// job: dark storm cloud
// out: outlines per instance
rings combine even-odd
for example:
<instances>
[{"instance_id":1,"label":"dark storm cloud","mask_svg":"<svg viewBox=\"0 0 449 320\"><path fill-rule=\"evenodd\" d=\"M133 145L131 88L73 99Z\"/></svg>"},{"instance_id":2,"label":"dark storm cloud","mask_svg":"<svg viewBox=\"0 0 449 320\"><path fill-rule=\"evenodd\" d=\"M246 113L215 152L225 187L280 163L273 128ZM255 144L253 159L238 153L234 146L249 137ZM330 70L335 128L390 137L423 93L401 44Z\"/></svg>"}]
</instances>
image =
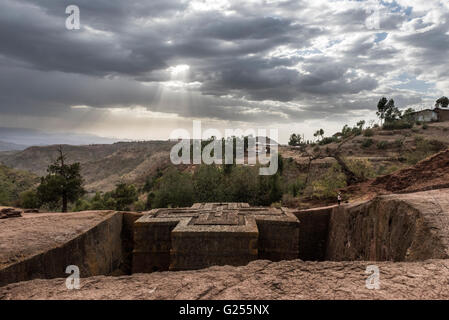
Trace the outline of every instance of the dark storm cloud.
<instances>
[{"instance_id":1,"label":"dark storm cloud","mask_svg":"<svg viewBox=\"0 0 449 320\"><path fill-rule=\"evenodd\" d=\"M381 30L368 29L364 24L371 12L365 2L341 1L317 2L305 1L257 2L235 1L216 9L198 10L188 1L164 0L136 1L102 0L39 0L4 0L0 12L0 114L66 115L72 106L84 105L99 109L119 107L143 106L152 111L178 114L183 117L207 117L215 119L246 121L291 121L316 118L375 108L377 98L385 94L397 95L402 103L419 103L419 98L409 93L411 99L402 98L406 94L385 85L403 69L412 70L415 76L427 77L436 83L444 74L437 65L446 63L449 44L447 14L432 21L406 15L405 10L392 12L384 5L380 16ZM187 95L176 89L167 89L163 83L174 79L169 68L178 65L189 65L188 75L184 81L194 84ZM78 5L81 10L81 31L65 30L65 7L70 4ZM376 42L376 33L387 33L386 40ZM431 29L420 33L413 32L427 27Z\"/></svg>"},{"instance_id":2,"label":"dark storm cloud","mask_svg":"<svg viewBox=\"0 0 449 320\"><path fill-rule=\"evenodd\" d=\"M159 54L158 50L150 52L145 56L137 54L122 46L116 34L109 36L92 35L85 31L78 33L65 30L65 9L57 16L49 16L40 8L26 4L7 1L0 12L0 53L6 56L21 60L28 63L37 69L53 71L53 70L102 76L103 75L118 73L125 74L137 74L147 71L166 67L164 60ZM159 37L155 34L150 34L148 39Z\"/></svg>"}]
</instances>

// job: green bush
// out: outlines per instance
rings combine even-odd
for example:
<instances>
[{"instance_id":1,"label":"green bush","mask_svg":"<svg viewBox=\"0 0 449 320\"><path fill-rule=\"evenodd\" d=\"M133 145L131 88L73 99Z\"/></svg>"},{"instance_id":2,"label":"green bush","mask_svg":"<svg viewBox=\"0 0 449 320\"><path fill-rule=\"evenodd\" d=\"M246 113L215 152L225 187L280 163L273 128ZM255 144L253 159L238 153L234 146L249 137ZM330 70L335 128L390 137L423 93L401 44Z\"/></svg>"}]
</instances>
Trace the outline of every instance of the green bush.
<instances>
[{"instance_id":1,"label":"green bush","mask_svg":"<svg viewBox=\"0 0 449 320\"><path fill-rule=\"evenodd\" d=\"M360 145L364 148L368 148L372 145L373 145L374 142L373 139L369 138L368 139L364 139L362 142L362 145Z\"/></svg>"},{"instance_id":2,"label":"green bush","mask_svg":"<svg viewBox=\"0 0 449 320\"><path fill-rule=\"evenodd\" d=\"M389 147L389 143L386 141L379 141L376 145L377 149L382 150L384 150L388 148Z\"/></svg>"},{"instance_id":3,"label":"green bush","mask_svg":"<svg viewBox=\"0 0 449 320\"><path fill-rule=\"evenodd\" d=\"M125 183L118 183L114 191L110 192L103 193L97 192L94 197L89 198L85 197L76 201L71 211L103 210L110 210L127 211L132 209L132 205L138 200L138 193L136 187L133 185L129 185Z\"/></svg>"},{"instance_id":4,"label":"green bush","mask_svg":"<svg viewBox=\"0 0 449 320\"><path fill-rule=\"evenodd\" d=\"M376 174L376 176L385 175L389 174L395 171L399 170L399 167L395 165L391 165L389 166L385 165L381 165L377 171Z\"/></svg>"},{"instance_id":5,"label":"green bush","mask_svg":"<svg viewBox=\"0 0 449 320\"><path fill-rule=\"evenodd\" d=\"M216 199L213 201L223 201L224 199L223 181L224 177L222 170L218 167L214 165L200 165L195 171L192 178L195 196L195 201L200 202L207 202L211 199Z\"/></svg>"},{"instance_id":6,"label":"green bush","mask_svg":"<svg viewBox=\"0 0 449 320\"><path fill-rule=\"evenodd\" d=\"M404 141L400 139L397 139L390 145L394 148L402 148L404 144Z\"/></svg>"},{"instance_id":7,"label":"green bush","mask_svg":"<svg viewBox=\"0 0 449 320\"><path fill-rule=\"evenodd\" d=\"M340 167L336 164L329 168L324 175L317 180L312 183L312 197L319 199L326 199L335 198L337 194L338 189L342 188L346 186L346 177L341 171Z\"/></svg>"},{"instance_id":8,"label":"green bush","mask_svg":"<svg viewBox=\"0 0 449 320\"><path fill-rule=\"evenodd\" d=\"M362 129L358 127L353 127L352 130L352 134L356 136L361 135L362 133Z\"/></svg>"},{"instance_id":9,"label":"green bush","mask_svg":"<svg viewBox=\"0 0 449 320\"><path fill-rule=\"evenodd\" d=\"M73 207L72 206L71 211L77 212L84 211L93 210L89 201L85 199L78 199L75 203Z\"/></svg>"},{"instance_id":10,"label":"green bush","mask_svg":"<svg viewBox=\"0 0 449 320\"><path fill-rule=\"evenodd\" d=\"M305 188L306 187L305 180L306 179L298 178L297 178L295 182L291 183L288 187L288 192L294 197L298 196Z\"/></svg>"},{"instance_id":11,"label":"green bush","mask_svg":"<svg viewBox=\"0 0 449 320\"><path fill-rule=\"evenodd\" d=\"M19 196L19 206L22 208L27 209L31 209L40 208L41 204L37 195L37 192L34 190L27 190L29 191L22 192Z\"/></svg>"},{"instance_id":12,"label":"green bush","mask_svg":"<svg viewBox=\"0 0 449 320\"><path fill-rule=\"evenodd\" d=\"M188 173L182 173L175 169L170 169L161 177L158 188L155 192L155 196L152 205L153 208L173 207L187 207L193 205L194 191L192 183L192 176Z\"/></svg>"},{"instance_id":13,"label":"green bush","mask_svg":"<svg viewBox=\"0 0 449 320\"><path fill-rule=\"evenodd\" d=\"M369 128L367 129L365 129L363 133L364 136L367 137L372 137L374 134L374 130L373 130Z\"/></svg>"},{"instance_id":14,"label":"green bush","mask_svg":"<svg viewBox=\"0 0 449 320\"><path fill-rule=\"evenodd\" d=\"M141 200L140 200L138 201L137 201L133 204L134 210L135 211L141 212L146 210L146 202Z\"/></svg>"},{"instance_id":15,"label":"green bush","mask_svg":"<svg viewBox=\"0 0 449 320\"><path fill-rule=\"evenodd\" d=\"M396 120L398 121L386 122L384 123L383 128L385 130L394 130L409 129L413 127L413 123L403 120Z\"/></svg>"},{"instance_id":16,"label":"green bush","mask_svg":"<svg viewBox=\"0 0 449 320\"><path fill-rule=\"evenodd\" d=\"M334 142L338 142L338 138L336 137L325 137L317 143L320 145L326 145Z\"/></svg>"},{"instance_id":17,"label":"green bush","mask_svg":"<svg viewBox=\"0 0 449 320\"><path fill-rule=\"evenodd\" d=\"M442 142L437 140L427 140L422 137L418 136L419 137L415 137L415 144L416 146L414 151L408 152L404 154L404 158L405 158L407 163L413 165L429 156L438 152L445 149L446 145Z\"/></svg>"},{"instance_id":18,"label":"green bush","mask_svg":"<svg viewBox=\"0 0 449 320\"><path fill-rule=\"evenodd\" d=\"M300 207L299 206L299 199L295 197L290 194L284 194L282 197L281 203L283 207L294 208Z\"/></svg>"},{"instance_id":19,"label":"green bush","mask_svg":"<svg viewBox=\"0 0 449 320\"><path fill-rule=\"evenodd\" d=\"M28 172L9 168L1 164L0 165L0 205L8 206L12 206L17 205L20 200L20 194L34 187L39 182L39 178Z\"/></svg>"},{"instance_id":20,"label":"green bush","mask_svg":"<svg viewBox=\"0 0 449 320\"><path fill-rule=\"evenodd\" d=\"M375 171L370 161L365 159L347 159L346 163L350 170L358 177L364 180L372 178L374 178L376 175Z\"/></svg>"},{"instance_id":21,"label":"green bush","mask_svg":"<svg viewBox=\"0 0 449 320\"><path fill-rule=\"evenodd\" d=\"M129 185L125 183L120 183L116 185L116 189L112 192L112 197L115 201L115 209L119 211L125 211L130 210L130 205L134 203L134 202L138 200L138 195L137 190L134 185Z\"/></svg>"}]
</instances>

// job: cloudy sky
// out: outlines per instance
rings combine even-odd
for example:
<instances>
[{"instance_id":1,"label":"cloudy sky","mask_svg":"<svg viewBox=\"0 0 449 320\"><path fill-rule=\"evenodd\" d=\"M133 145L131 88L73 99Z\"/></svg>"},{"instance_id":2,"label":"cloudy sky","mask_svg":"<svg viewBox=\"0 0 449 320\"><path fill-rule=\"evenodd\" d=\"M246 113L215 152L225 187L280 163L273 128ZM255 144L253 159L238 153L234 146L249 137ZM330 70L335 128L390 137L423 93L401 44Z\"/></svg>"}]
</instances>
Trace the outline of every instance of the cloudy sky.
<instances>
[{"instance_id":1,"label":"cloudy sky","mask_svg":"<svg viewBox=\"0 0 449 320\"><path fill-rule=\"evenodd\" d=\"M204 128L279 128L281 142L286 142L291 132L305 133L308 138L319 127L332 134L346 123L353 124L360 119L375 119L376 104L381 96L394 98L398 107L431 107L439 96L449 94L449 1L428 0L364 1L330 0L252 0L242 1L220 0L139 0L133 1L111 0L2 0L0 14L0 126L97 135L122 139L167 139L171 131L177 128L191 129L193 120L202 120ZM77 5L80 10L81 29L66 30L67 5Z\"/></svg>"}]
</instances>

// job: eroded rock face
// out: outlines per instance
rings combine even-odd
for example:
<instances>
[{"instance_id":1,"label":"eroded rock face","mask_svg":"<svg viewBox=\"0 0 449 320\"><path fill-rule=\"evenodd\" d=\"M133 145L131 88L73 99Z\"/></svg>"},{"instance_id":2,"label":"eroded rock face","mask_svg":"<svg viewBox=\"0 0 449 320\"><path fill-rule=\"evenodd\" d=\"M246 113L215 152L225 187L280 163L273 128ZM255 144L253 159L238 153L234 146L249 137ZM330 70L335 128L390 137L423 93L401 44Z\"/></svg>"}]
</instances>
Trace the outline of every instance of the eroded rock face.
<instances>
[{"instance_id":1,"label":"eroded rock face","mask_svg":"<svg viewBox=\"0 0 449 320\"><path fill-rule=\"evenodd\" d=\"M379 290L367 289L366 280L368 276L365 272L370 262L304 262L297 260L274 262L258 260L241 267L217 266L201 270L173 272L158 272L147 274L134 274L130 276L110 277L98 276L80 280L81 290L68 290L65 286L65 279L37 280L13 284L0 288L0 299L151 299L449 299L448 281L449 275L449 260L431 260L423 262L405 263L380 262L375 263L379 268Z\"/></svg>"},{"instance_id":2,"label":"eroded rock face","mask_svg":"<svg viewBox=\"0 0 449 320\"><path fill-rule=\"evenodd\" d=\"M13 208L2 208L4 209L0 209L0 219L14 218L21 217L23 212L22 210L17 210Z\"/></svg>"},{"instance_id":3,"label":"eroded rock face","mask_svg":"<svg viewBox=\"0 0 449 320\"><path fill-rule=\"evenodd\" d=\"M39 280L10 284L0 289L0 299L378 299L449 299L449 192L449 188L409 194L379 196L371 201L296 212L296 216L300 220L299 234L303 223L303 233L299 240L299 246L309 258L343 261L305 262L298 260L274 262L258 260L241 267L224 266L192 271L160 272L113 277L94 276L98 274L108 274L120 265L125 264L127 269L131 270L132 251L136 243L144 239L136 238L135 222L141 215L136 213L114 212L91 212L67 214L52 214L28 215L15 219L0 220L0 281L4 284L37 278L65 277L64 268L69 264L79 264L82 269L81 290L68 290L65 286L65 279ZM370 290L366 288L367 266L375 264L380 270L380 290ZM219 215L188 216L189 222L194 217L199 218L201 226L217 225L217 220L224 217ZM297 236L292 243L297 246ZM288 234L279 230L278 235ZM316 248L318 255L312 254ZM404 262L384 262L389 261L408 261Z\"/></svg>"},{"instance_id":4,"label":"eroded rock face","mask_svg":"<svg viewBox=\"0 0 449 320\"><path fill-rule=\"evenodd\" d=\"M329 229L329 222L331 213L335 206L329 206L327 207L315 208L311 209L301 210L293 212L300 222L299 243L299 259L307 261L320 261L325 260Z\"/></svg>"},{"instance_id":5,"label":"eroded rock face","mask_svg":"<svg viewBox=\"0 0 449 320\"><path fill-rule=\"evenodd\" d=\"M70 265L78 265L81 275L88 276L104 274L108 274L119 268L122 261L122 242L121 238L122 224L122 213L107 211L100 212L64 213L53 213L38 215L30 214L20 218L0 220L0 286L10 283L38 278L53 278L65 276L66 267Z\"/></svg>"},{"instance_id":6,"label":"eroded rock face","mask_svg":"<svg viewBox=\"0 0 449 320\"><path fill-rule=\"evenodd\" d=\"M326 254L326 260L359 260L416 261L430 259L445 259L449 257L449 189L443 189L409 194L379 196L373 200L334 208L330 216L328 242Z\"/></svg>"}]
</instances>

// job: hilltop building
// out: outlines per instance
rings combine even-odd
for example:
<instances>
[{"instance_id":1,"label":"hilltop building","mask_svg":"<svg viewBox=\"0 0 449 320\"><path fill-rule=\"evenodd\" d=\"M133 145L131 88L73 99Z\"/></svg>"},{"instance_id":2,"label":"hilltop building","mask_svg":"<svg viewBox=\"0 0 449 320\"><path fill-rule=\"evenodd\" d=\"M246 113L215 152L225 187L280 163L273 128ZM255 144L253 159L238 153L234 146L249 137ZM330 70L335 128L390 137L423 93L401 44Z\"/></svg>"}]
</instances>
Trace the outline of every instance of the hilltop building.
<instances>
[{"instance_id":1,"label":"hilltop building","mask_svg":"<svg viewBox=\"0 0 449 320\"><path fill-rule=\"evenodd\" d=\"M434 108L436 109L427 109L419 111L412 113L413 118L414 117L415 121L426 122L440 122L449 121L449 110L438 108Z\"/></svg>"}]
</instances>

